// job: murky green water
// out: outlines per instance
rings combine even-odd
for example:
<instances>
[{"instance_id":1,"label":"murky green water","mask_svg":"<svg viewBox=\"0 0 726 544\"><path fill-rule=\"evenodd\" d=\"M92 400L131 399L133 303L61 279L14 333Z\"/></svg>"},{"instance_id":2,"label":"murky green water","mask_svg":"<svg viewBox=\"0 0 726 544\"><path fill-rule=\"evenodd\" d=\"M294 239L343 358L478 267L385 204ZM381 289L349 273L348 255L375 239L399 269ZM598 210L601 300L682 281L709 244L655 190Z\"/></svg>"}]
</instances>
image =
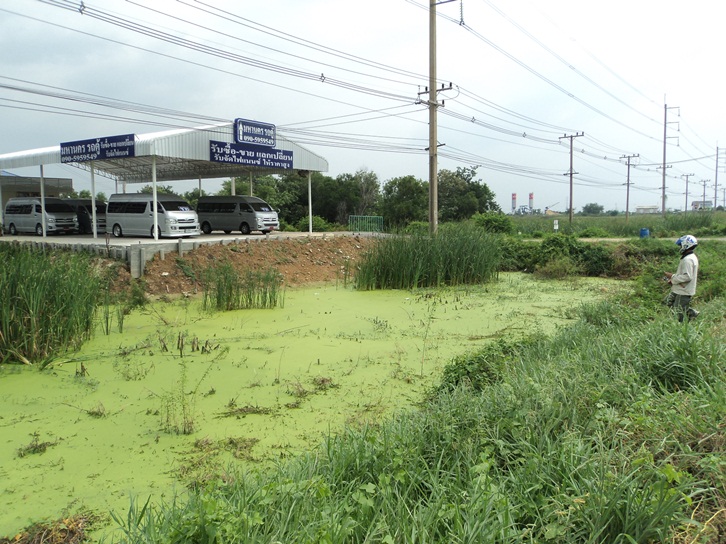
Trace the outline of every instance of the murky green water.
<instances>
[{"instance_id":1,"label":"murky green water","mask_svg":"<svg viewBox=\"0 0 726 544\"><path fill-rule=\"evenodd\" d=\"M126 511L130 496L161 498L182 490L191 479L199 481L232 462L253 465L292 455L320 443L321 437L346 423L373 420L413 405L453 356L470 351L499 336L552 330L567 321L568 309L618 288L618 283L595 280L543 283L523 274L502 274L498 283L476 288L415 292L357 292L344 287L328 286L286 291L283 308L210 314L202 312L199 300L158 301L126 317L120 334L115 317L108 336L99 327L94 338L81 351L49 371L17 366L0 366L0 535L10 535L34 521L74 512L83 506L99 511ZM46 451L18 456L22 450L42 449ZM192 430L191 434L178 434L176 430Z\"/></svg>"}]
</instances>

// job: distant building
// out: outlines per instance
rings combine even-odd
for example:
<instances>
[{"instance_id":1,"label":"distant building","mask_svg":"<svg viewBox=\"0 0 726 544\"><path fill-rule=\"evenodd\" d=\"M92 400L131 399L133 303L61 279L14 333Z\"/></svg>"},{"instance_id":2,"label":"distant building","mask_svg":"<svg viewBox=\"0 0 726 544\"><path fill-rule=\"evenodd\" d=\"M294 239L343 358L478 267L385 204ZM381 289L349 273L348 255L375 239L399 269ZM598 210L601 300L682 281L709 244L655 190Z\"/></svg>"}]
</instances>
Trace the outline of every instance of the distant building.
<instances>
[{"instance_id":1,"label":"distant building","mask_svg":"<svg viewBox=\"0 0 726 544\"><path fill-rule=\"evenodd\" d=\"M41 197L40 182L40 178L36 177L27 177L14 175L2 170L0 173L0 207L3 211L8 199L14 197ZM60 178L44 177L45 197L58 197L61 192L66 193L73 190L72 179L66 178ZM3 212L0 210L0 219Z\"/></svg>"},{"instance_id":2,"label":"distant building","mask_svg":"<svg viewBox=\"0 0 726 544\"><path fill-rule=\"evenodd\" d=\"M693 211L698 210L709 210L713 209L713 202L709 200L705 200L707 201L692 201L691 206Z\"/></svg>"},{"instance_id":3,"label":"distant building","mask_svg":"<svg viewBox=\"0 0 726 544\"><path fill-rule=\"evenodd\" d=\"M636 214L655 214L659 213L660 209L660 207L656 205L651 205L653 206L636 206L635 211Z\"/></svg>"}]
</instances>

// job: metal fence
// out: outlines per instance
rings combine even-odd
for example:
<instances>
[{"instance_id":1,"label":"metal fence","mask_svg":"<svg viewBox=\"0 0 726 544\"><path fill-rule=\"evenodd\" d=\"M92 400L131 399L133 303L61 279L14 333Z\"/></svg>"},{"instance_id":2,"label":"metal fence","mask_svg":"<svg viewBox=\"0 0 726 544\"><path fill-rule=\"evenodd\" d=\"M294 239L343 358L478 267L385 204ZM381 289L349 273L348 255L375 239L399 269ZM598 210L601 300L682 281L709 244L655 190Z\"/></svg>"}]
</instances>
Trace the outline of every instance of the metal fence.
<instances>
[{"instance_id":1,"label":"metal fence","mask_svg":"<svg viewBox=\"0 0 726 544\"><path fill-rule=\"evenodd\" d=\"M351 232L383 232L383 216L367 216L349 215L348 227Z\"/></svg>"}]
</instances>

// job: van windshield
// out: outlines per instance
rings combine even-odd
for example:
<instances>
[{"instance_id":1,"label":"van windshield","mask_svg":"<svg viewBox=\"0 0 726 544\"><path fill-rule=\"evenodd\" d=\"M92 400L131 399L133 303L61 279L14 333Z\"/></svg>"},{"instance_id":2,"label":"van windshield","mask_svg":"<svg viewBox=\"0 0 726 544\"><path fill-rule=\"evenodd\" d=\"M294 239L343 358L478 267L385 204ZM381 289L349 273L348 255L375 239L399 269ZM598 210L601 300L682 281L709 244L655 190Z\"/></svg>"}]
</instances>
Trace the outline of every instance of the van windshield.
<instances>
[{"instance_id":1,"label":"van windshield","mask_svg":"<svg viewBox=\"0 0 726 544\"><path fill-rule=\"evenodd\" d=\"M52 213L75 213L75 211L69 204L61 202L62 203L55 203L51 202L51 203L46 202L46 208L47 212Z\"/></svg>"},{"instance_id":2,"label":"van windshield","mask_svg":"<svg viewBox=\"0 0 726 544\"><path fill-rule=\"evenodd\" d=\"M191 207L187 202L183 201L168 201L166 202L157 202L158 206L163 210L172 211L181 211L186 212L193 211Z\"/></svg>"},{"instance_id":3,"label":"van windshield","mask_svg":"<svg viewBox=\"0 0 726 544\"><path fill-rule=\"evenodd\" d=\"M251 202L250 204L255 211L262 212L268 212L272 211L272 209L267 203L263 202Z\"/></svg>"}]
</instances>

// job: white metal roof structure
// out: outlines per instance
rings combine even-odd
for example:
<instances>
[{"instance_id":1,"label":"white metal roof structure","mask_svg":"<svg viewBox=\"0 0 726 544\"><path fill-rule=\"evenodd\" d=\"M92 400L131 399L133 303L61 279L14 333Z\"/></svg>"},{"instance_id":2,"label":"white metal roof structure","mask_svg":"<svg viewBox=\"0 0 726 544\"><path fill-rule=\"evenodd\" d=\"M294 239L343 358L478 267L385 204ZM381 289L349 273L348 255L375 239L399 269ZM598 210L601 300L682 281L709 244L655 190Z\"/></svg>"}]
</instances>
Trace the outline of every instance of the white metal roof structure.
<instances>
[{"instance_id":1,"label":"white metal roof structure","mask_svg":"<svg viewBox=\"0 0 726 544\"><path fill-rule=\"evenodd\" d=\"M257 174L278 174L291 169L262 164L237 164L210 160L210 147L214 141L234 145L234 122L223 125L174 130L147 134L135 135L135 156L126 158L110 159L92 161L93 168L97 174L125 183L152 183L153 162L156 162L156 181L165 181L235 177L251 172ZM0 154L0 169L28 167L61 163L61 144L52 147ZM275 149L292 152L292 170L327 172L328 164L325 159L295 143L277 135ZM70 164L89 170L91 162L79 162Z\"/></svg>"},{"instance_id":2,"label":"white metal roof structure","mask_svg":"<svg viewBox=\"0 0 726 544\"><path fill-rule=\"evenodd\" d=\"M310 191L310 171L327 172L328 164L324 158L279 135L262 135L263 129L274 126L251 121L241 123L253 131L260 130L262 145L252 139L240 141L240 127L236 121L224 124L135 135L113 136L60 144L56 146L4 154L0 154L0 169L18 168L39 166L42 180L44 165L67 163L91 172L92 197L95 201L95 173L125 184L136 183L151 183L156 196L156 184L160 181L168 181L198 179L201 187L201 179L233 177L249 174L279 174L288 171L297 171L308 178L309 225L312 230L312 205ZM44 198L44 184L41 182L41 194ZM90 146L95 153L87 151Z\"/></svg>"}]
</instances>

